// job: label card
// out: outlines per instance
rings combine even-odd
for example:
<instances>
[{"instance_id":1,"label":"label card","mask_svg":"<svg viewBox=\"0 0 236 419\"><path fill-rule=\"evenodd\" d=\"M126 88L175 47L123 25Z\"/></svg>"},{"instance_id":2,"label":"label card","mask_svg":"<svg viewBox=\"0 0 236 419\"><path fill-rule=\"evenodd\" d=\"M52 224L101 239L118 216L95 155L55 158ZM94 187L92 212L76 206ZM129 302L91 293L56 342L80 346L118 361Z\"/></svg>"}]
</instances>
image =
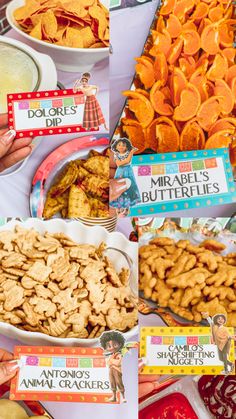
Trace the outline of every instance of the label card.
<instances>
[{"instance_id":1,"label":"label card","mask_svg":"<svg viewBox=\"0 0 236 419\"><path fill-rule=\"evenodd\" d=\"M21 138L27 136L37 136L61 134L66 134L78 132L84 132L87 130L83 127L84 103L84 94L81 92L73 93L72 89L67 90L46 91L15 94L8 94L8 121L9 129L14 129L17 133L16 138ZM91 131L97 131L97 129L88 129Z\"/></svg>"},{"instance_id":2,"label":"label card","mask_svg":"<svg viewBox=\"0 0 236 419\"><path fill-rule=\"evenodd\" d=\"M112 396L109 379L109 369L106 363L105 357L101 348L70 348L48 347L39 347L17 346L14 352L15 358L20 360L19 362L20 368L16 376L11 382L10 400L34 400L93 403L109 403L109 400Z\"/></svg>"},{"instance_id":3,"label":"label card","mask_svg":"<svg viewBox=\"0 0 236 419\"><path fill-rule=\"evenodd\" d=\"M141 328L140 356L146 358L146 365L143 367L142 374L156 374L205 375L216 375L221 374L224 369L224 363L220 360L217 346L213 341L210 327L161 327L145 328ZM228 354L228 358L234 365L234 341L231 341ZM227 328L230 336L234 335L234 328Z\"/></svg>"},{"instance_id":4,"label":"label card","mask_svg":"<svg viewBox=\"0 0 236 419\"><path fill-rule=\"evenodd\" d=\"M236 193L232 169L227 148L220 148L218 149L160 154L154 154L134 156L132 160L132 173L130 191L134 188L138 188L140 198L140 202L130 207L129 212L129 216L142 216L171 211L182 210L193 208L210 207L217 205L223 205L229 203L236 202ZM124 193L129 194L129 189Z\"/></svg>"},{"instance_id":5,"label":"label card","mask_svg":"<svg viewBox=\"0 0 236 419\"><path fill-rule=\"evenodd\" d=\"M152 1L153 0L110 0L110 6L109 8L112 12L112 10L121 9L129 7L134 7L140 5L141 5L144 3Z\"/></svg>"}]
</instances>

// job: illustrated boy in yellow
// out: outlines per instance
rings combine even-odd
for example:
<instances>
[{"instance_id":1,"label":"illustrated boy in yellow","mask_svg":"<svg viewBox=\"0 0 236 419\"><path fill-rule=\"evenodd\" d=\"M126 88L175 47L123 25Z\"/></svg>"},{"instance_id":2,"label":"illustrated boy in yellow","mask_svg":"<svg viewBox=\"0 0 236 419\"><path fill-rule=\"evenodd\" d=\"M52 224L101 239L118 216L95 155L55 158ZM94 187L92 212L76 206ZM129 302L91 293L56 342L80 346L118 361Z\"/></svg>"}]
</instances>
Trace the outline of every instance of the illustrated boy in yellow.
<instances>
[{"instance_id":1,"label":"illustrated boy in yellow","mask_svg":"<svg viewBox=\"0 0 236 419\"><path fill-rule=\"evenodd\" d=\"M211 327L212 332L213 342L217 345L219 358L224 364L224 369L221 374L228 374L233 371L234 365L228 358L230 350L231 342L232 339L236 340L236 337L230 335L228 329L225 325L227 321L225 314L217 314L211 318L208 313L202 313L203 317L207 320Z\"/></svg>"},{"instance_id":2,"label":"illustrated boy in yellow","mask_svg":"<svg viewBox=\"0 0 236 419\"><path fill-rule=\"evenodd\" d=\"M117 392L120 391L122 397L121 400L122 403L126 403L125 394L125 390L122 377L122 350L125 344L125 339L121 333L116 331L112 331L110 332L104 332L100 338L100 342L101 346L104 350L105 356L109 357L108 358L107 364L109 367L109 374L110 384L113 396L109 401L113 402L117 402Z\"/></svg>"}]
</instances>

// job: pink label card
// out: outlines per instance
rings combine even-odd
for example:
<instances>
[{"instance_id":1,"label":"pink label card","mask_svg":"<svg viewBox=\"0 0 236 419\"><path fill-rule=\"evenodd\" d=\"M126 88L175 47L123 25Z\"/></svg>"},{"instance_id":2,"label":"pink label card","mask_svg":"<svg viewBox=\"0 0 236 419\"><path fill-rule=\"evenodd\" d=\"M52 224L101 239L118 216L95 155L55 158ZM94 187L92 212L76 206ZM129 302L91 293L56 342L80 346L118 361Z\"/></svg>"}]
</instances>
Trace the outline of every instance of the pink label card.
<instances>
[{"instance_id":1,"label":"pink label card","mask_svg":"<svg viewBox=\"0 0 236 419\"><path fill-rule=\"evenodd\" d=\"M84 94L80 91L75 94L71 88L66 90L45 91L11 94L8 95L8 121L9 129L14 129L16 132L16 138L21 138L29 136L33 137L38 136L77 133L86 131L83 125L85 106L85 101ZM97 131L97 128L90 128L89 131Z\"/></svg>"}]
</instances>

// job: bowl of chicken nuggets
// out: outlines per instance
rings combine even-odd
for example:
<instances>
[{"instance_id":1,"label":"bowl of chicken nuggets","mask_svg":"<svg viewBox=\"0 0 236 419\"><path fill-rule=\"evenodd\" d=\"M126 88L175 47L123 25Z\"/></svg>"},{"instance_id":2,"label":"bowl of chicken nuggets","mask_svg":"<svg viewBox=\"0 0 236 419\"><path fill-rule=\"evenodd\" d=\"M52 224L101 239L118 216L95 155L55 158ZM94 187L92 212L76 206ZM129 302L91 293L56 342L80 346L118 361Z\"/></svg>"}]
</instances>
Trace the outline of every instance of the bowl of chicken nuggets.
<instances>
[{"instance_id":1,"label":"bowl of chicken nuggets","mask_svg":"<svg viewBox=\"0 0 236 419\"><path fill-rule=\"evenodd\" d=\"M110 231L115 229L117 217L109 217L109 141L107 137L86 136L75 139L62 145L52 152L41 164L37 170L32 183L32 190L30 204L32 217L42 217L47 220L56 217L68 219L79 219L83 222L88 225L100 224L109 229Z\"/></svg>"},{"instance_id":2,"label":"bowl of chicken nuggets","mask_svg":"<svg viewBox=\"0 0 236 419\"><path fill-rule=\"evenodd\" d=\"M72 0L12 0L7 7L6 16L11 27L21 35L25 42L37 50L50 56L54 61L58 69L65 71L77 72L80 71L89 71L95 64L109 55L109 3L105 0L83 0L83 2Z\"/></svg>"},{"instance_id":3,"label":"bowl of chicken nuggets","mask_svg":"<svg viewBox=\"0 0 236 419\"><path fill-rule=\"evenodd\" d=\"M190 324L195 325L204 321L204 313L208 313L211 317L218 313L226 314L228 326L236 327L236 258L235 245L225 243L221 240L216 238L202 237L200 241L196 242L193 237L171 237L164 234L156 236L139 247L139 286L141 301L140 307L144 314L155 312L161 316L164 315L163 320L169 321L173 324Z\"/></svg>"},{"instance_id":4,"label":"bowl of chicken nuggets","mask_svg":"<svg viewBox=\"0 0 236 419\"><path fill-rule=\"evenodd\" d=\"M98 225L92 229L76 221L67 222L60 219L55 219L46 221L30 218L23 222L12 220L0 227L0 333L6 336L17 339L27 344L34 345L78 346L93 346L97 344L100 336L105 330L119 330L128 338L134 337L137 332L137 243L132 243L119 232L110 233Z\"/></svg>"}]
</instances>

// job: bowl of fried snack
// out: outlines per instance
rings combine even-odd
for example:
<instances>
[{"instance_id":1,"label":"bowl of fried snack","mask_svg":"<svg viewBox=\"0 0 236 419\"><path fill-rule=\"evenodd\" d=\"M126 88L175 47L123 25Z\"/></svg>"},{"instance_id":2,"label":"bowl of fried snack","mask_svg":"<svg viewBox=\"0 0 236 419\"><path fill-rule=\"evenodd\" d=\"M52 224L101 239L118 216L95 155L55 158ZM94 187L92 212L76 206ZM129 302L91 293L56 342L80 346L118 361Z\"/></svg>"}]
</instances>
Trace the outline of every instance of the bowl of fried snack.
<instances>
[{"instance_id":1,"label":"bowl of fried snack","mask_svg":"<svg viewBox=\"0 0 236 419\"><path fill-rule=\"evenodd\" d=\"M87 225L100 225L108 229L108 231L115 231L117 220L117 216L109 217L109 155L110 151L108 147L104 146L90 147L76 152L69 155L70 160L64 159L56 166L48 176L45 173L45 182L42 182L45 197L42 214L37 212L36 216L41 216L46 219L50 219L54 217L59 217L73 219L77 219ZM35 193L33 198L31 199L32 215L35 216L33 207L38 207L38 200L35 201ZM41 168L36 172L41 173ZM47 163L43 163L47 168Z\"/></svg>"},{"instance_id":2,"label":"bowl of fried snack","mask_svg":"<svg viewBox=\"0 0 236 419\"><path fill-rule=\"evenodd\" d=\"M196 244L187 239L176 239L166 236L157 236L151 240L146 244L142 245L139 250L139 287L141 296L152 304L165 310L170 311L182 319L186 319L188 323L192 324L201 323L204 319L204 313L208 313L211 317L218 313L224 313L227 317L227 326L236 327L236 252L227 251L227 246L222 242L214 238L203 238L200 243Z\"/></svg>"},{"instance_id":3,"label":"bowl of fried snack","mask_svg":"<svg viewBox=\"0 0 236 419\"><path fill-rule=\"evenodd\" d=\"M131 242L119 232L109 233L102 227L87 227L77 221L68 222L58 219L46 221L31 218L24 222L13 220L0 227L0 333L7 336L31 345L86 346L93 346L97 344L99 337L104 331L112 329L122 331L127 339L132 338L137 332L137 244Z\"/></svg>"},{"instance_id":4,"label":"bowl of fried snack","mask_svg":"<svg viewBox=\"0 0 236 419\"><path fill-rule=\"evenodd\" d=\"M10 26L23 37L25 42L37 50L52 57L58 69L65 71L77 72L88 71L98 62L108 56L109 52L109 11L106 5L106 1L94 0L85 0L81 1L69 0L12 0L7 7L6 15Z\"/></svg>"}]
</instances>

